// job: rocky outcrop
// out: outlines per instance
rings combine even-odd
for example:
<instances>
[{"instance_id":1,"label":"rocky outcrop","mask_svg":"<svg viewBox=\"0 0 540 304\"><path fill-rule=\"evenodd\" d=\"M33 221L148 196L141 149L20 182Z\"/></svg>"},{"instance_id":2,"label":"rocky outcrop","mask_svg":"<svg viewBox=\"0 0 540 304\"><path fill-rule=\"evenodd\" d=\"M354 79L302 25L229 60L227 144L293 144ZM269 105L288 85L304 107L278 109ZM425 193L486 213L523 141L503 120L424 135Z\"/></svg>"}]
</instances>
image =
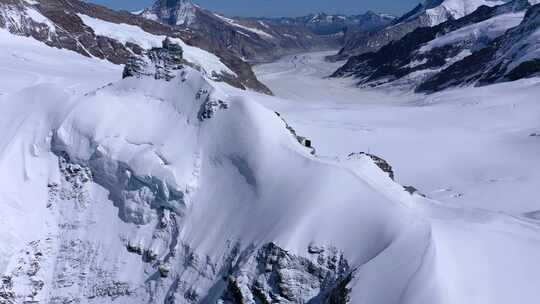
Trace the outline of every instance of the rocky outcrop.
<instances>
[{"instance_id":1,"label":"rocky outcrop","mask_svg":"<svg viewBox=\"0 0 540 304\"><path fill-rule=\"evenodd\" d=\"M145 51L143 56L135 55L130 57L123 70L123 78L132 77L136 77L140 78L146 76L150 76L157 80L162 79L169 81L176 77L179 70L183 68L184 61L183 58L183 51L180 45L172 43L169 39L165 39L162 44L162 48L153 48L147 51Z\"/></svg>"},{"instance_id":2,"label":"rocky outcrop","mask_svg":"<svg viewBox=\"0 0 540 304\"><path fill-rule=\"evenodd\" d=\"M316 155L316 150L314 146L312 145L312 141L306 137L298 135L295 129L287 123L287 122L283 117L282 118L280 113L276 112L275 112L277 116L281 118L281 119L284 123L286 128L291 134L298 142L300 144L308 149L312 155Z\"/></svg>"},{"instance_id":3,"label":"rocky outcrop","mask_svg":"<svg viewBox=\"0 0 540 304\"><path fill-rule=\"evenodd\" d=\"M391 166L387 161L382 158L375 155L363 152L359 152L361 153L353 153L349 154L347 158L350 159L356 159L363 156L368 156L383 172L387 173L389 177L393 180L394 180L394 172Z\"/></svg>"},{"instance_id":4,"label":"rocky outcrop","mask_svg":"<svg viewBox=\"0 0 540 304\"><path fill-rule=\"evenodd\" d=\"M228 279L227 286L221 299L222 303L232 303L236 304L253 303L347 303L347 296L348 292L347 285L351 280L353 271L347 261L339 251L331 247L321 247L315 252L310 250L306 257L294 255L289 253L273 243L265 245L237 265Z\"/></svg>"}]
</instances>

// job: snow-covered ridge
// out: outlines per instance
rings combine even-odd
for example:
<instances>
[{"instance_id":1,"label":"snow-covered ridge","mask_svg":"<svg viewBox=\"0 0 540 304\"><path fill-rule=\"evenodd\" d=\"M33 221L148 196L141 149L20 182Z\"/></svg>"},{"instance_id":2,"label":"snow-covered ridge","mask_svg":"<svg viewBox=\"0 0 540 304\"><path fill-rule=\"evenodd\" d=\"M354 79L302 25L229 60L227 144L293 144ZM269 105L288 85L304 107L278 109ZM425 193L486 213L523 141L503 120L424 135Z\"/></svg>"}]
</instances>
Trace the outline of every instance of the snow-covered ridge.
<instances>
[{"instance_id":1,"label":"snow-covered ridge","mask_svg":"<svg viewBox=\"0 0 540 304\"><path fill-rule=\"evenodd\" d=\"M78 14L85 24L93 29L96 35L106 36L117 40L124 44L129 42L137 44L146 49L161 46L162 41L167 37L158 35L154 35L144 31L139 27L127 24L118 24L98 19L82 14ZM175 38L170 38L176 43L181 45L184 50L184 55L187 60L203 68L209 75L213 72L218 73L225 72L234 75L233 71L223 64L217 56L201 49L187 45L181 39Z\"/></svg>"},{"instance_id":2,"label":"snow-covered ridge","mask_svg":"<svg viewBox=\"0 0 540 304\"><path fill-rule=\"evenodd\" d=\"M301 145L282 120L274 112L243 96L228 96L195 70L185 66L171 82L150 78L128 78L98 90L81 98L68 98L61 88L45 85L37 86L0 101L11 118L2 117L0 126L13 124L3 138L0 168L19 167L24 168L6 180L7 189L27 189L25 193L0 192L2 198L9 197L16 201L0 211L3 218L19 219L19 213L31 210L42 217L28 233L11 236L6 240L14 247L7 251L2 270L9 278L5 286L13 300L26 299L45 301L51 298L81 299L114 297L123 303L138 301L163 301L173 289L181 298L190 290L199 297L219 297L223 290L213 291L211 287L229 273L223 258L230 254L242 264L245 260L234 255L234 250L249 252L251 247L273 241L302 256L315 238L323 245L334 243L355 263L369 259L384 248L403 221L399 219L400 211L344 170L334 165L318 162L311 154L311 150ZM349 236L337 237L336 232L358 224L358 215L373 224L353 229L361 232L354 237L362 239L362 247L354 251ZM342 205L366 210L354 216L342 213L348 208L335 209L330 198L344 189L355 189L343 197ZM38 266L29 276L16 270L33 264L18 259L18 250L29 250L29 245ZM332 214L350 219L329 230L316 229L319 224L311 218L323 219ZM306 182L318 188L327 178L340 181L339 185L327 185L323 193L315 193L307 189L298 191ZM151 273L158 273L159 284L153 287L144 284ZM282 177L292 169L301 173L286 183ZM28 292L24 287L27 281L42 281ZM9 233L19 231L16 222L9 222ZM88 267L87 276L80 282L77 274ZM360 204L354 197L365 192L365 201ZM194 260L188 265L182 262L191 255ZM56 265L68 265L66 270L56 270ZM19 144L28 143L21 154ZM20 206L19 199L31 202ZM395 219L387 226L387 216ZM180 286L178 279L189 283ZM60 281L69 282L68 286L60 285ZM33 111L19 111L31 107ZM368 205L378 202L373 209ZM87 253L92 259L82 258Z\"/></svg>"},{"instance_id":3,"label":"snow-covered ridge","mask_svg":"<svg viewBox=\"0 0 540 304\"><path fill-rule=\"evenodd\" d=\"M0 176L0 218L3 225L0 245L1 296L15 302L24 300L46 302L55 299L80 302L157 303L172 299L180 303L231 302L241 297L246 302L275 298L287 303L310 302L320 304L329 299L349 299L353 303L441 303L464 303L477 298L479 303L505 303L519 296L534 300L537 290L539 230L534 222L501 214L441 204L397 183L391 166L383 160L367 153L354 153L346 158L322 158L314 154L279 115L259 103L263 100L279 103L284 101L238 91L214 82L193 68L175 66L175 77L160 79L146 74L117 81L82 96L75 96L61 87L43 84L0 98L0 105L7 115L0 116L0 172L11 172Z\"/></svg>"},{"instance_id":4,"label":"snow-covered ridge","mask_svg":"<svg viewBox=\"0 0 540 304\"><path fill-rule=\"evenodd\" d=\"M256 34L260 36L262 38L271 39L275 38L272 35L262 30L256 28L250 27L240 24L234 20L223 16L216 13L213 15L233 26Z\"/></svg>"},{"instance_id":5,"label":"snow-covered ridge","mask_svg":"<svg viewBox=\"0 0 540 304\"><path fill-rule=\"evenodd\" d=\"M455 43L459 43L465 41L478 41L482 40L488 42L505 33L509 29L519 25L525 15L525 11L521 12L505 14L474 24L470 25L436 38L420 48L421 53L429 51L435 48Z\"/></svg>"},{"instance_id":6,"label":"snow-covered ridge","mask_svg":"<svg viewBox=\"0 0 540 304\"><path fill-rule=\"evenodd\" d=\"M448 20L448 18L458 19L463 17L471 13L481 6L484 5L489 6L493 6L500 5L505 3L504 1L496 0L444 0L438 5L434 7L429 7L433 5L429 3L433 0L429 0L423 5L428 8L425 12L426 16L428 17L430 26L434 26Z\"/></svg>"}]
</instances>

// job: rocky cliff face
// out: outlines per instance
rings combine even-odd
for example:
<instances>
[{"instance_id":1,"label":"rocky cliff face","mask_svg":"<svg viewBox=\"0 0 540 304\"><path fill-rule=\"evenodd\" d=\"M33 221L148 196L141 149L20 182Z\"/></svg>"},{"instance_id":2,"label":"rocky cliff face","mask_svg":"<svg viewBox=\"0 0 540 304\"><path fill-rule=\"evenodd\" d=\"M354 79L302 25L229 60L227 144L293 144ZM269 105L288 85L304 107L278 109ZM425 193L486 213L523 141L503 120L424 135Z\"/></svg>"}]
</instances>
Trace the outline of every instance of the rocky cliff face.
<instances>
[{"instance_id":1,"label":"rocky cliff face","mask_svg":"<svg viewBox=\"0 0 540 304\"><path fill-rule=\"evenodd\" d=\"M367 32L362 32L351 35L346 39L343 47L336 55L328 57L329 60L343 60L353 56L376 51L393 41L397 41L409 33L420 27L429 27L438 25L450 19L458 19L471 13L482 5L489 6L503 5L504 1L478 0L439 0L435 1L427 0L417 6L412 10L394 21L391 25L379 30Z\"/></svg>"},{"instance_id":2,"label":"rocky cliff face","mask_svg":"<svg viewBox=\"0 0 540 304\"><path fill-rule=\"evenodd\" d=\"M486 47L476 51L469 56L451 65L418 86L417 91L422 92L432 92L455 86L472 84L479 85L485 85L505 81L509 81L540 75L540 4L536 4L527 10L525 17L519 26L511 29L490 43Z\"/></svg>"},{"instance_id":3,"label":"rocky cliff face","mask_svg":"<svg viewBox=\"0 0 540 304\"><path fill-rule=\"evenodd\" d=\"M376 52L351 57L347 63L333 74L334 77L353 77L357 79L359 84L365 86L376 86L390 83L403 86L414 87L449 66L476 51L485 47L493 40L521 22L527 9L531 6L526 0L517 0L506 4L493 7L483 6L471 14L456 20L450 20L433 27L419 28L397 41L393 42Z\"/></svg>"},{"instance_id":4,"label":"rocky cliff face","mask_svg":"<svg viewBox=\"0 0 540 304\"><path fill-rule=\"evenodd\" d=\"M169 27L144 18L135 16L127 12L117 12L104 7L75 0L45 0L39 1L9 0L0 0L0 26L17 35L29 36L50 46L74 51L86 56L90 56L108 60L116 64L125 64L132 54L140 54L150 47L137 38L146 36L179 38L189 44L212 51L205 40L200 38L194 38L192 34L187 31L173 30ZM270 91L256 79L249 65L224 49L220 51L218 55L224 64L230 69L230 73L224 73L221 78L231 84L240 88L248 88L267 93ZM137 32L136 36L130 38L126 32L107 33L99 26L101 22L116 25L131 26L129 33ZM84 21L93 21L89 24Z\"/></svg>"},{"instance_id":5,"label":"rocky cliff face","mask_svg":"<svg viewBox=\"0 0 540 304\"><path fill-rule=\"evenodd\" d=\"M346 286L352 281L353 271L344 257L337 249L311 245L306 250L306 256L297 256L289 253L272 242L263 246L235 265L227 279L227 286L220 300L224 303L238 304L246 303L325 303L344 304L348 302L348 291Z\"/></svg>"},{"instance_id":6,"label":"rocky cliff face","mask_svg":"<svg viewBox=\"0 0 540 304\"><path fill-rule=\"evenodd\" d=\"M178 25L189 25L195 22L199 8L190 1L192 0L180 0L176 1L162 0L156 0L151 8L146 9L140 13L145 18L175 26Z\"/></svg>"}]
</instances>

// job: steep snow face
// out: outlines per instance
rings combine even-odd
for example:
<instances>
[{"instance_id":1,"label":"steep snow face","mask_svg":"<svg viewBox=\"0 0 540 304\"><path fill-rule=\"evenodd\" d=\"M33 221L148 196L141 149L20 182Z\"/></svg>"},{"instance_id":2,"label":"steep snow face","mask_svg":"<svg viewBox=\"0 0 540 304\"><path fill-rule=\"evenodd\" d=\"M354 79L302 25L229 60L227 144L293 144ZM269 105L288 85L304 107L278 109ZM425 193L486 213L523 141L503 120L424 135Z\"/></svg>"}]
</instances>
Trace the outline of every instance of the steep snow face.
<instances>
[{"instance_id":1,"label":"steep snow face","mask_svg":"<svg viewBox=\"0 0 540 304\"><path fill-rule=\"evenodd\" d=\"M142 16L151 20L163 22L172 25L181 25L188 26L194 22L195 22L198 8L191 0L179 0L175 1L163 0L156 0L153 5L152 8L142 11Z\"/></svg>"},{"instance_id":2,"label":"steep snow face","mask_svg":"<svg viewBox=\"0 0 540 304\"><path fill-rule=\"evenodd\" d=\"M215 16L229 24L240 29L257 34L258 35L262 38L265 39L274 39L274 37L270 34L262 30L255 28L242 25L238 23L234 20L229 18L227 18L218 14L214 14L214 16ZM241 30L240 33L242 33Z\"/></svg>"},{"instance_id":3,"label":"steep snow face","mask_svg":"<svg viewBox=\"0 0 540 304\"><path fill-rule=\"evenodd\" d=\"M434 26L443 22L450 18L457 19L461 18L473 12L479 7L483 5L489 6L493 6L500 5L505 3L504 1L494 0L447 0L441 1L436 6L428 0L424 5L428 9L426 9L425 13L429 21L429 26Z\"/></svg>"}]
</instances>

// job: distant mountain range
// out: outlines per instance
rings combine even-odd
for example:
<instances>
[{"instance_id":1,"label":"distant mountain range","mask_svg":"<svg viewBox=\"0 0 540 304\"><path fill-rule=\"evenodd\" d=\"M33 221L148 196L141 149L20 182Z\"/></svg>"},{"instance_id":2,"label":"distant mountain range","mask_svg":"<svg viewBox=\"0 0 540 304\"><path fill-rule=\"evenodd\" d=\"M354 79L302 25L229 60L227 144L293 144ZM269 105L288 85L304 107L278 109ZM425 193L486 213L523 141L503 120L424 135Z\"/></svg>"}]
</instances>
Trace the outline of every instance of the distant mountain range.
<instances>
[{"instance_id":1,"label":"distant mountain range","mask_svg":"<svg viewBox=\"0 0 540 304\"><path fill-rule=\"evenodd\" d=\"M535 75L540 73L540 41L539 37L540 33L538 13L540 9L540 4L534 5L528 0L515 0L496 6L481 6L472 13L458 19L451 19L431 27L420 27L403 37L384 46L377 51L365 53L350 57L346 64L334 73L332 77L355 77L359 85L366 86L396 85L415 89L421 92L432 92L442 90L449 87L469 84L484 85L496 82L514 80Z\"/></svg>"},{"instance_id":2,"label":"distant mountain range","mask_svg":"<svg viewBox=\"0 0 540 304\"><path fill-rule=\"evenodd\" d=\"M232 51L240 57L253 62L262 62L274 60L284 55L309 51L339 49L343 43L344 33L348 30L361 31L378 29L390 24L395 17L384 14L378 14L371 12L361 15L348 16L344 15L329 15L322 13L294 18L230 18L197 6L189 0L178 0L174 1L158 0L151 7L137 13L145 18L163 23L181 29L187 29L199 33L211 42L214 47Z\"/></svg>"},{"instance_id":3,"label":"distant mountain range","mask_svg":"<svg viewBox=\"0 0 540 304\"><path fill-rule=\"evenodd\" d=\"M393 21L391 25L380 30L376 31L367 31L357 32L347 37L341 50L334 56L329 57L330 60L343 60L355 55L376 51L390 42L397 40L419 27L426 27L435 26L450 19L457 19L469 14L482 5L493 6L505 3L499 0L426 0L407 13Z\"/></svg>"}]
</instances>

